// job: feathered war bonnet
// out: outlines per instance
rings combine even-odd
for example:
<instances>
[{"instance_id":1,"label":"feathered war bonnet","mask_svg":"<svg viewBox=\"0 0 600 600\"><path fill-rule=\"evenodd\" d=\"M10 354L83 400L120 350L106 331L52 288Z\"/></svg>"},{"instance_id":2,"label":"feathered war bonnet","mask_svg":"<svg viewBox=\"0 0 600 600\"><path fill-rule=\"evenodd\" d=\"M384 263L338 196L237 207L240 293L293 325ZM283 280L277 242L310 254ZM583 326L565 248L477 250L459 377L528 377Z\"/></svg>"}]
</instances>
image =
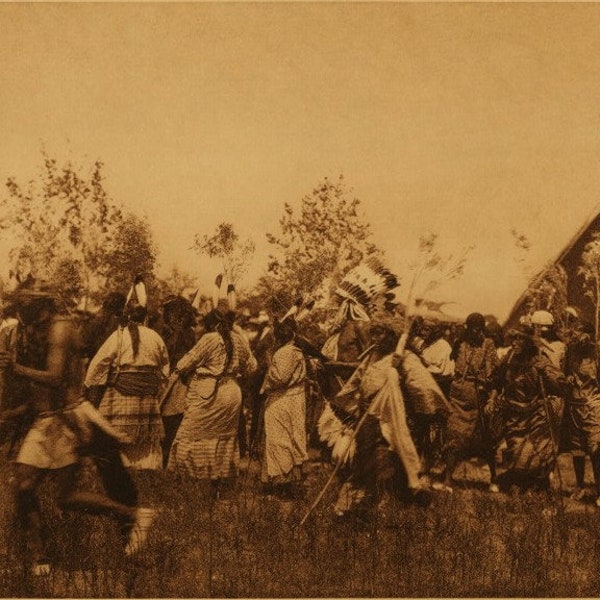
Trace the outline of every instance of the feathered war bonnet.
<instances>
[{"instance_id":1,"label":"feathered war bonnet","mask_svg":"<svg viewBox=\"0 0 600 600\"><path fill-rule=\"evenodd\" d=\"M334 293L342 299L339 316L344 316L353 320L369 321L371 313L383 310L391 310L397 303L393 290L399 286L398 278L377 259L369 258L346 273Z\"/></svg>"}]
</instances>

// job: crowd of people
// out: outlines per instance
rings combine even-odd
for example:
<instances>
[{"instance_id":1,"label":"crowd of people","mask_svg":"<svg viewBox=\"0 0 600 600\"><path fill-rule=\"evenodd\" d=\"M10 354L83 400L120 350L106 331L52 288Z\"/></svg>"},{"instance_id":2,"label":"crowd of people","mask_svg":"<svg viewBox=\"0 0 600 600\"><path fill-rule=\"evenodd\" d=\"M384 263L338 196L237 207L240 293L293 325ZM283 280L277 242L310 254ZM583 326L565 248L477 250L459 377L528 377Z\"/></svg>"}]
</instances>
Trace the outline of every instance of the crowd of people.
<instances>
[{"instance_id":1,"label":"crowd of people","mask_svg":"<svg viewBox=\"0 0 600 600\"><path fill-rule=\"evenodd\" d=\"M491 494L519 489L552 490L558 454L572 452L577 485L572 498L583 501L586 454L591 461L596 488L596 504L600 507L600 410L595 331L571 306L567 320L542 309L523 316L519 326L504 332L496 321L473 312L461 326L401 314L386 292L398 283L387 271L374 269L381 285L363 286L344 280L336 292L336 314L324 346L308 340L303 327L312 304L296 303L285 316L270 316L265 312L242 320L236 311L235 290L229 285L226 298L220 298L221 277L217 279L212 308L201 315L187 298L175 296L164 299L160 319L149 328L144 283L136 280L128 295L110 292L98 313L81 325L62 308L53 287L32 278L5 297L0 331L1 407L2 439L13 462L17 520L25 534L35 574L50 570L42 532L38 488L45 473L57 472L60 508L110 515L118 522L126 555L133 556L143 547L156 510L140 505L132 469L163 470L208 483L215 500L235 494L241 456L260 462L260 492L290 502L304 495L303 472L311 444L322 459L335 462L341 490L333 508L338 517L384 505L392 495L426 507L435 493L453 493L458 462L476 456L489 466ZM104 492L81 491L76 484L83 457L94 461Z\"/></svg>"}]
</instances>

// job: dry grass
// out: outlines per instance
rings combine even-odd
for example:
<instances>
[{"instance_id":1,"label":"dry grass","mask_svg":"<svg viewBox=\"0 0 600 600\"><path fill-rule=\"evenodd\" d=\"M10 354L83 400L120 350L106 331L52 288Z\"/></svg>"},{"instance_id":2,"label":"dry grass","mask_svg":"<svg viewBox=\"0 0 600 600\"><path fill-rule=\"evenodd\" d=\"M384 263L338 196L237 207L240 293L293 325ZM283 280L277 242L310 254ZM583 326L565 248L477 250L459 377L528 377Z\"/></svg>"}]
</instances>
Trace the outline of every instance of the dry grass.
<instances>
[{"instance_id":1,"label":"dry grass","mask_svg":"<svg viewBox=\"0 0 600 600\"><path fill-rule=\"evenodd\" d=\"M59 516L51 500L52 482L44 483L43 498L51 544L49 550L56 567L49 577L30 578L18 534L12 522L12 501L7 487L8 469L2 464L1 498L5 507L0 524L4 553L0 582L3 597L352 597L437 597L502 596L587 597L600 595L600 519L592 505L582 510L542 514L549 504L545 495L492 496L472 485L459 489L452 495L437 495L429 510L393 501L373 518L353 517L340 522L332 515L331 506L336 491L335 486L301 530L296 527L329 474L328 467L315 463L307 480L307 499L291 504L258 495L255 468L240 478L239 488L231 500L214 502L198 483L176 479L166 472L137 476L144 504L154 504L162 509L143 554L134 560L126 559L119 546L116 530L111 520L77 514Z\"/></svg>"}]
</instances>

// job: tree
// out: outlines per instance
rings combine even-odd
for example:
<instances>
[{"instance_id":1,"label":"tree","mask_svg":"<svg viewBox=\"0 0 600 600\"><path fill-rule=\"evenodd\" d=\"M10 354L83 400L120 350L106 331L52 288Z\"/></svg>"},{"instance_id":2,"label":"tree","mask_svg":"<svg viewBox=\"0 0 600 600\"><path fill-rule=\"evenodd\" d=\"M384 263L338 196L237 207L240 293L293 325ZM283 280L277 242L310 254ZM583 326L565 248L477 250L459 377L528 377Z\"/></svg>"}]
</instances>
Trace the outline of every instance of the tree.
<instances>
[{"instance_id":1,"label":"tree","mask_svg":"<svg viewBox=\"0 0 600 600\"><path fill-rule=\"evenodd\" d=\"M230 223L223 222L217 226L215 233L211 236L197 234L194 239L193 249L199 254L220 260L222 272L226 280L233 284L237 283L240 278L247 270L255 250L255 244L251 239L241 240Z\"/></svg>"},{"instance_id":2,"label":"tree","mask_svg":"<svg viewBox=\"0 0 600 600\"><path fill-rule=\"evenodd\" d=\"M581 264L577 272L583 276L585 295L591 300L595 307L594 316L595 314L595 327L596 337L598 337L600 320L600 232L595 232L592 237L592 241L588 242L584 248L581 258Z\"/></svg>"},{"instance_id":3,"label":"tree","mask_svg":"<svg viewBox=\"0 0 600 600\"><path fill-rule=\"evenodd\" d=\"M105 289L128 291L131 286L135 277L139 275L144 279L150 298L157 295L158 283L154 272L156 263L157 250L150 227L146 219L131 213L126 213L116 228L111 244L104 257L104 262L100 267L100 271L106 280Z\"/></svg>"},{"instance_id":4,"label":"tree","mask_svg":"<svg viewBox=\"0 0 600 600\"><path fill-rule=\"evenodd\" d=\"M166 277L161 277L158 281L160 292L160 296L163 298L170 295L181 295L185 290L196 289L198 288L197 278L182 270L174 264Z\"/></svg>"},{"instance_id":5,"label":"tree","mask_svg":"<svg viewBox=\"0 0 600 600\"><path fill-rule=\"evenodd\" d=\"M371 240L372 232L360 209L360 201L346 185L342 175L335 181L326 178L307 195L302 198L298 212L287 202L280 222L281 234L267 234L267 238L274 250L269 258L268 273L260 279L255 292L265 298L266 304L273 310L277 311L289 306L294 298L305 295L321 298L326 297L347 271L369 256L381 256L381 252Z\"/></svg>"},{"instance_id":6,"label":"tree","mask_svg":"<svg viewBox=\"0 0 600 600\"><path fill-rule=\"evenodd\" d=\"M103 187L102 162L94 162L88 173L68 162L60 168L56 159L50 157L42 150L43 164L40 177L31 181L25 186L20 185L15 178L9 178L6 183L8 196L0 201L4 214L0 222L0 227L13 241L10 258L13 268L26 249L35 276L60 282L65 275L71 273L70 284L72 292L88 294L99 287L101 271L118 225L122 220L121 210L108 195ZM76 271L80 280L76 284L73 279Z\"/></svg>"}]
</instances>

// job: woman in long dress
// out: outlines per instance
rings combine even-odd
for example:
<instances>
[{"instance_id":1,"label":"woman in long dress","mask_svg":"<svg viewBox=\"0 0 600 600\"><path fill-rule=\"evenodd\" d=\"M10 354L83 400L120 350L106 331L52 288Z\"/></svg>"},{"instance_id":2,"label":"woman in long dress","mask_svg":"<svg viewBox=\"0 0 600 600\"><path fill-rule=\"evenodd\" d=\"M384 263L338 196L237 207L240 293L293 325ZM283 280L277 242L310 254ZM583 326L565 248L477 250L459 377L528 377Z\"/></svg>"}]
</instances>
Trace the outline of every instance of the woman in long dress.
<instances>
[{"instance_id":1,"label":"woman in long dress","mask_svg":"<svg viewBox=\"0 0 600 600\"><path fill-rule=\"evenodd\" d=\"M298 494L297 485L302 480L302 465L307 459L306 404L305 386L307 373L305 359L302 350L294 344L296 329L295 323L291 318L275 325L275 339L279 348L274 354L265 378L262 391L266 396L264 412L264 425L265 435L261 474L261 481L267 486L272 486L275 492L282 496L292 497Z\"/></svg>"},{"instance_id":2,"label":"woman in long dress","mask_svg":"<svg viewBox=\"0 0 600 600\"><path fill-rule=\"evenodd\" d=\"M237 379L256 370L256 362L246 342L237 331L232 330L232 320L218 310L213 310L204 317L205 333L194 347L178 362L175 372L184 375L192 373L187 395L184 415L171 449L168 468L176 472L183 473L197 479L210 480L217 490L229 484L237 476L239 464L238 429L239 415L242 404L242 393Z\"/></svg>"},{"instance_id":3,"label":"woman in long dress","mask_svg":"<svg viewBox=\"0 0 600 600\"><path fill-rule=\"evenodd\" d=\"M483 410L496 366L498 361L495 347L491 338L485 337L485 319L480 313L472 313L467 318L464 336L454 348L455 372L450 389L450 399L451 411L444 430L444 445L443 452L446 465L445 481L435 483L434 488L452 492L454 471L459 461L477 455L487 460L491 473L490 491L498 492L495 476L494 443L485 421Z\"/></svg>"},{"instance_id":4,"label":"woman in long dress","mask_svg":"<svg viewBox=\"0 0 600 600\"><path fill-rule=\"evenodd\" d=\"M140 469L160 469L162 465L162 452L161 443L164 433L159 404L160 393L169 375L169 361L167 349L161 337L153 330L143 325L147 314L146 308L131 300L125 310L126 326L118 328L104 343L90 362L85 381L86 388L104 389L98 409L111 424L131 442L121 449L124 465Z\"/></svg>"}]
</instances>

